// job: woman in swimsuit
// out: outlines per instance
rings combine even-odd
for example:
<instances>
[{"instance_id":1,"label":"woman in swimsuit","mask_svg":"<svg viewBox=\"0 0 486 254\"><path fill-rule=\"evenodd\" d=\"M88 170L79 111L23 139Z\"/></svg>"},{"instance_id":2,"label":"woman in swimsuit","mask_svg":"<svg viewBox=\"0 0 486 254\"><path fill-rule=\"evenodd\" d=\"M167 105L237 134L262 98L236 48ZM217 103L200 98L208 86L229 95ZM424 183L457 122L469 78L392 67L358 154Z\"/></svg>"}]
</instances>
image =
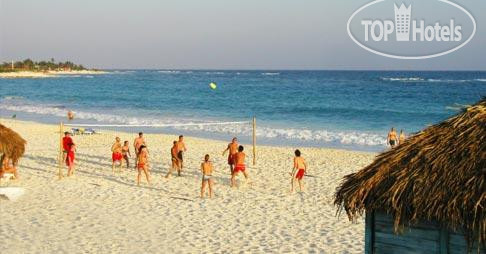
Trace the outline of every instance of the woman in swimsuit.
<instances>
[{"instance_id":1,"label":"woman in swimsuit","mask_svg":"<svg viewBox=\"0 0 486 254\"><path fill-rule=\"evenodd\" d=\"M141 177L142 171L143 171L146 177L147 182L150 186L150 175L148 169L148 163L149 165L148 158L148 153L145 145L141 145L139 151L137 158L138 156L137 168L138 172L137 179L137 186L141 185L140 184Z\"/></svg>"},{"instance_id":2,"label":"woman in swimsuit","mask_svg":"<svg viewBox=\"0 0 486 254\"><path fill-rule=\"evenodd\" d=\"M206 154L204 160L204 161L201 165L202 177L201 196L201 198L204 198L205 189L207 183L209 190L209 197L212 198L212 187L213 183L212 176L213 167L211 162L209 160L209 156L210 155Z\"/></svg>"}]
</instances>

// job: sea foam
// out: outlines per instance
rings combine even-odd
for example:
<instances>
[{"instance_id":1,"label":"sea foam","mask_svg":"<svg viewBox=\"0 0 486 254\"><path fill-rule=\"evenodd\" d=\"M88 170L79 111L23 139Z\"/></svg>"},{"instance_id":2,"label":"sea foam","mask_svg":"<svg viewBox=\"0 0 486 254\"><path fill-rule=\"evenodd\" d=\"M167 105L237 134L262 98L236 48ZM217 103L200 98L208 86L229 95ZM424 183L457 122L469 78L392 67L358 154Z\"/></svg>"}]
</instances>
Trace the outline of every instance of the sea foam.
<instances>
[{"instance_id":1,"label":"sea foam","mask_svg":"<svg viewBox=\"0 0 486 254\"><path fill-rule=\"evenodd\" d=\"M92 121L101 124L153 125L180 124L196 124L192 126L178 126L169 128L177 130L185 130L195 132L226 134L233 136L242 136L251 137L253 129L250 123L237 125L233 124L229 125L202 125L203 123L214 122L214 120L199 119L155 118L140 116L126 116L114 114L90 112L85 110L75 110L75 115L77 122ZM279 141L284 144L286 140L310 142L314 144L321 144L324 146L328 143L347 145L374 146L384 146L386 142L385 138L381 134L351 131L319 130L313 130L301 128L282 128L262 125L258 127L256 133L257 137ZM0 109L18 112L23 112L41 115L60 117L62 118L66 116L66 106L54 104L30 104L21 98L12 97L4 97L0 102Z\"/></svg>"}]
</instances>

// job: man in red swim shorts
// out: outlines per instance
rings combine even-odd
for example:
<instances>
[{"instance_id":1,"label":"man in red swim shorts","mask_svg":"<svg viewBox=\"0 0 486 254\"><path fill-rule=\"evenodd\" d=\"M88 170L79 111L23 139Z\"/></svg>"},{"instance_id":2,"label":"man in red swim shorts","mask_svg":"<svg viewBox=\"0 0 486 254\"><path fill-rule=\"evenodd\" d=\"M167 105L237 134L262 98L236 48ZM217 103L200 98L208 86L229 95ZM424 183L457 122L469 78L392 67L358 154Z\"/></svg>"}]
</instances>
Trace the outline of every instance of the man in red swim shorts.
<instances>
[{"instance_id":1,"label":"man in red swim shorts","mask_svg":"<svg viewBox=\"0 0 486 254\"><path fill-rule=\"evenodd\" d=\"M116 137L115 142L112 146L111 150L112 152L112 172L115 173L115 166L117 162L121 171L122 167L122 161L123 157L122 150L122 145L119 137Z\"/></svg>"},{"instance_id":2,"label":"man in red swim shorts","mask_svg":"<svg viewBox=\"0 0 486 254\"><path fill-rule=\"evenodd\" d=\"M66 166L68 167L68 171L67 175L68 177L73 175L74 173L74 163L75 157L76 147L74 143L70 143L69 145L68 143L68 151L66 157Z\"/></svg>"},{"instance_id":3,"label":"man in red swim shorts","mask_svg":"<svg viewBox=\"0 0 486 254\"><path fill-rule=\"evenodd\" d=\"M237 139L235 136L232 140L232 141L223 152L223 156L225 155L226 151L229 151L228 158L228 164L230 167L230 171L232 175L233 173L236 153L238 152L238 144Z\"/></svg>"},{"instance_id":4,"label":"man in red swim shorts","mask_svg":"<svg viewBox=\"0 0 486 254\"><path fill-rule=\"evenodd\" d=\"M240 145L238 148L238 152L234 155L235 166L232 173L231 182L231 187L236 187L236 182L235 177L239 174L237 173L242 172L245 177L246 182L248 179L248 175L246 171L245 164L245 160L246 156L244 152L243 153L244 147Z\"/></svg>"},{"instance_id":5,"label":"man in red swim shorts","mask_svg":"<svg viewBox=\"0 0 486 254\"><path fill-rule=\"evenodd\" d=\"M302 180L304 175L307 170L307 165L303 157L301 157L301 151L297 149L295 152L294 163L291 182L291 193L293 193L294 189L294 183L295 179L297 179L299 186L300 191L302 192L303 190L303 185Z\"/></svg>"},{"instance_id":6,"label":"man in red swim shorts","mask_svg":"<svg viewBox=\"0 0 486 254\"><path fill-rule=\"evenodd\" d=\"M64 132L64 136L62 140L63 144L63 159L65 162L67 154L69 152L70 146L73 142L73 141L69 132L65 131L67 132Z\"/></svg>"}]
</instances>

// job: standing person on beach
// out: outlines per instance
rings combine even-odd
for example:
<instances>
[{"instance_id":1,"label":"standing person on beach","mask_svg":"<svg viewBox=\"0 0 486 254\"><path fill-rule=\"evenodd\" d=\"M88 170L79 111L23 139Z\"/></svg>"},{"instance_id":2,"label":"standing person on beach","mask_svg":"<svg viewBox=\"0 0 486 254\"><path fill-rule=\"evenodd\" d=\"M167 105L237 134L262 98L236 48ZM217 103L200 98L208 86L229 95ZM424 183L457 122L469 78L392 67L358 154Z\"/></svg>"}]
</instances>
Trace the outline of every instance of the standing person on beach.
<instances>
[{"instance_id":1,"label":"standing person on beach","mask_svg":"<svg viewBox=\"0 0 486 254\"><path fill-rule=\"evenodd\" d=\"M235 166L232 174L231 181L231 187L236 187L236 182L235 178L241 170L245 177L245 181L249 180L248 179L248 174L246 173L246 169L245 162L246 154L242 151L244 151L244 147L240 145L238 148L238 152L235 154L234 158L235 162Z\"/></svg>"},{"instance_id":2,"label":"standing person on beach","mask_svg":"<svg viewBox=\"0 0 486 254\"><path fill-rule=\"evenodd\" d=\"M401 144L405 141L406 137L405 132L404 134L403 129L400 130L399 140L399 144Z\"/></svg>"},{"instance_id":3,"label":"standing person on beach","mask_svg":"<svg viewBox=\"0 0 486 254\"><path fill-rule=\"evenodd\" d=\"M75 158L76 146L73 142L68 145L69 147L66 158L66 164L68 168L68 172L67 175L68 177L73 175L74 173L74 162Z\"/></svg>"},{"instance_id":4,"label":"standing person on beach","mask_svg":"<svg viewBox=\"0 0 486 254\"><path fill-rule=\"evenodd\" d=\"M73 143L73 141L71 137L69 132L65 131L67 132L64 132L64 136L62 140L63 144L63 161L67 160L66 159L66 157L70 147L68 146Z\"/></svg>"},{"instance_id":5,"label":"standing person on beach","mask_svg":"<svg viewBox=\"0 0 486 254\"><path fill-rule=\"evenodd\" d=\"M227 151L229 151L228 160L228 165L230 166L230 170L231 176L233 173L236 153L238 152L238 144L237 139L235 136L232 140L232 142L228 144L227 148L223 151L223 157Z\"/></svg>"},{"instance_id":6,"label":"standing person on beach","mask_svg":"<svg viewBox=\"0 0 486 254\"><path fill-rule=\"evenodd\" d=\"M148 168L149 166L148 153L147 149L145 145L140 145L139 150L137 157L138 158L137 162L137 166L136 166L138 171L137 180L137 186L140 186L141 176L143 171L146 177L147 182L150 186L150 174Z\"/></svg>"},{"instance_id":7,"label":"standing person on beach","mask_svg":"<svg viewBox=\"0 0 486 254\"><path fill-rule=\"evenodd\" d=\"M131 157L131 155L129 147L129 141L124 141L124 146L123 144L122 151L123 158L125 161L127 170L129 167L129 157Z\"/></svg>"},{"instance_id":8,"label":"standing person on beach","mask_svg":"<svg viewBox=\"0 0 486 254\"><path fill-rule=\"evenodd\" d=\"M173 146L171 149L171 167L169 170L169 171L165 177L166 178L167 178L173 174L171 173L175 170L179 171L178 172L178 176L180 176L180 162L178 156L178 150L177 141L173 141Z\"/></svg>"},{"instance_id":9,"label":"standing person on beach","mask_svg":"<svg viewBox=\"0 0 486 254\"><path fill-rule=\"evenodd\" d=\"M184 142L184 138L183 135L180 135L177 144L177 156L179 160L179 167L180 169L178 174L180 177L180 173L183 169L183 153L187 151L187 150L186 146Z\"/></svg>"},{"instance_id":10,"label":"standing person on beach","mask_svg":"<svg viewBox=\"0 0 486 254\"><path fill-rule=\"evenodd\" d=\"M211 162L209 160L209 156L207 153L204 158L204 162L202 163L201 164L202 180L201 193L201 198L204 198L205 188L206 188L206 184L208 185L209 193L209 197L212 198L212 188L213 182L212 178L213 166Z\"/></svg>"},{"instance_id":11,"label":"standing person on beach","mask_svg":"<svg viewBox=\"0 0 486 254\"><path fill-rule=\"evenodd\" d=\"M398 143L397 134L394 128L393 126L388 134L387 139L387 143L392 147L390 148L394 148L397 144Z\"/></svg>"},{"instance_id":12,"label":"standing person on beach","mask_svg":"<svg viewBox=\"0 0 486 254\"><path fill-rule=\"evenodd\" d=\"M303 185L302 180L307 170L307 165L303 157L301 157L301 153L298 149L294 151L294 155L295 153L293 170L291 176L291 193L295 192L294 191L294 184L295 180L297 180L299 185L299 188L302 193L303 189Z\"/></svg>"},{"instance_id":13,"label":"standing person on beach","mask_svg":"<svg viewBox=\"0 0 486 254\"><path fill-rule=\"evenodd\" d=\"M119 163L120 167L120 171L122 167L122 161L123 157L122 152L122 146L120 142L120 138L118 137L115 138L115 143L113 144L111 148L112 154L112 172L115 173L115 167L116 163Z\"/></svg>"},{"instance_id":14,"label":"standing person on beach","mask_svg":"<svg viewBox=\"0 0 486 254\"><path fill-rule=\"evenodd\" d=\"M135 167L135 168L137 167L138 159L138 155L140 152L140 147L143 146L141 145L146 146L146 143L144 139L143 134L142 132L139 132L137 139L136 137L133 144L136 156Z\"/></svg>"}]
</instances>

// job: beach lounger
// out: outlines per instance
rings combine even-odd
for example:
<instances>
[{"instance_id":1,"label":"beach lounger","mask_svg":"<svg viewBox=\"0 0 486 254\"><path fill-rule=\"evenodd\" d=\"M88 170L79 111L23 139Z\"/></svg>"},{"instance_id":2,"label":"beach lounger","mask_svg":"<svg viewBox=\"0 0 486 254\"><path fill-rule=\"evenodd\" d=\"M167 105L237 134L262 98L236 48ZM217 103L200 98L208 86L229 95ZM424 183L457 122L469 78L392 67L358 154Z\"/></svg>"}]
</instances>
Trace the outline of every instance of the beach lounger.
<instances>
[{"instance_id":1,"label":"beach lounger","mask_svg":"<svg viewBox=\"0 0 486 254\"><path fill-rule=\"evenodd\" d=\"M72 128L70 132L73 135L83 135L85 134L90 135L98 133L93 129L91 128L83 129L85 128Z\"/></svg>"},{"instance_id":2,"label":"beach lounger","mask_svg":"<svg viewBox=\"0 0 486 254\"><path fill-rule=\"evenodd\" d=\"M95 134L96 134L96 131L95 130L91 128L88 128L84 130L84 134L90 135Z\"/></svg>"},{"instance_id":3,"label":"beach lounger","mask_svg":"<svg viewBox=\"0 0 486 254\"><path fill-rule=\"evenodd\" d=\"M11 201L15 201L16 200L25 193L25 190L23 188L19 187L0 187L0 198L6 199Z\"/></svg>"},{"instance_id":4,"label":"beach lounger","mask_svg":"<svg viewBox=\"0 0 486 254\"><path fill-rule=\"evenodd\" d=\"M70 132L72 136L73 135L78 135L79 133L79 129L77 128L72 128Z\"/></svg>"}]
</instances>

